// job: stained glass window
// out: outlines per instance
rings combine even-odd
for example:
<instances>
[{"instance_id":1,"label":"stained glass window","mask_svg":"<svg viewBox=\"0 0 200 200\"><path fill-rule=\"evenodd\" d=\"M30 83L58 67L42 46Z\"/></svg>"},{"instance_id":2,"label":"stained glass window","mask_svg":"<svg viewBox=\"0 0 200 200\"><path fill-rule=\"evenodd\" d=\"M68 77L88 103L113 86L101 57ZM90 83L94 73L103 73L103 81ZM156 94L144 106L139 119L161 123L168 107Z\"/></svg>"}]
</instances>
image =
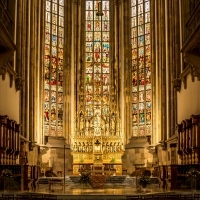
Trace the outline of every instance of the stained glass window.
<instances>
[{"instance_id":1,"label":"stained glass window","mask_svg":"<svg viewBox=\"0 0 200 200\"><path fill-rule=\"evenodd\" d=\"M44 64L45 62L44 69L44 104L44 134L48 136L63 136L63 55L64 33L64 0L46 0L46 17L45 40L45 57Z\"/></svg>"},{"instance_id":2,"label":"stained glass window","mask_svg":"<svg viewBox=\"0 0 200 200\"><path fill-rule=\"evenodd\" d=\"M86 32L85 59L86 63L85 78L85 83L86 91L85 100L86 120L88 123L86 134L90 135L94 134L94 136L107 135L109 134L109 128L110 124L109 113L106 113L109 111L110 85L109 54L110 50L109 37L109 1L104 0L100 1L86 1L86 17L85 15L86 23ZM103 3L101 5L103 16L98 16L97 14L99 6L99 3Z\"/></svg>"},{"instance_id":3,"label":"stained glass window","mask_svg":"<svg viewBox=\"0 0 200 200\"><path fill-rule=\"evenodd\" d=\"M151 61L150 57L151 53L150 34L150 0L131 0L131 34L132 56L132 132L133 136L143 136L151 134L151 109L152 105L151 94Z\"/></svg>"}]
</instances>

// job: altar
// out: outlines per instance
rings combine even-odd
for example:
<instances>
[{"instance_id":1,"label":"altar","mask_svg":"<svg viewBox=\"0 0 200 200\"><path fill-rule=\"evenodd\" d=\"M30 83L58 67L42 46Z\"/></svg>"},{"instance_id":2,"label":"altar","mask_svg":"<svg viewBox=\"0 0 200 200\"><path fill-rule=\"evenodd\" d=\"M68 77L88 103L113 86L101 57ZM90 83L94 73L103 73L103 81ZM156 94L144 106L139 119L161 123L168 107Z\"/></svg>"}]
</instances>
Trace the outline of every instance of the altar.
<instances>
[{"instance_id":1,"label":"altar","mask_svg":"<svg viewBox=\"0 0 200 200\"><path fill-rule=\"evenodd\" d=\"M103 173L106 166L112 164L114 168L113 172L117 175L122 175L122 156L124 152L124 134L122 133L120 112L119 111L119 106L116 101L116 93L113 91L114 83L109 82L109 67L107 67L105 72L105 65L102 64L100 60L94 60L94 62L87 63L86 68L90 68L85 71L85 82L80 89L81 92L79 96L81 101L79 103L75 115L74 128L71 139L71 147L73 159L73 175L79 175L82 168L90 169L94 173ZM97 41L94 45L99 49L99 44Z\"/></svg>"}]
</instances>

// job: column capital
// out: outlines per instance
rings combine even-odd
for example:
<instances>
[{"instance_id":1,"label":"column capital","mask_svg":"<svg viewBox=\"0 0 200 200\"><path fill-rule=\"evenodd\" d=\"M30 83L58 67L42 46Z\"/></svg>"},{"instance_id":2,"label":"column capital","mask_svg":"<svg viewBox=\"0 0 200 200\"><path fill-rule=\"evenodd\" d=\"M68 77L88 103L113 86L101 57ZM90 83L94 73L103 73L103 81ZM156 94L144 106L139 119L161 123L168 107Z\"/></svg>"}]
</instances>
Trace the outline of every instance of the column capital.
<instances>
[{"instance_id":1,"label":"column capital","mask_svg":"<svg viewBox=\"0 0 200 200\"><path fill-rule=\"evenodd\" d=\"M15 83L16 91L17 91L21 90L24 84L25 80L24 80L20 77L19 77L15 79Z\"/></svg>"},{"instance_id":2,"label":"column capital","mask_svg":"<svg viewBox=\"0 0 200 200\"><path fill-rule=\"evenodd\" d=\"M179 78L177 78L173 80L173 85L177 92L180 92L181 86L181 79Z\"/></svg>"}]
</instances>

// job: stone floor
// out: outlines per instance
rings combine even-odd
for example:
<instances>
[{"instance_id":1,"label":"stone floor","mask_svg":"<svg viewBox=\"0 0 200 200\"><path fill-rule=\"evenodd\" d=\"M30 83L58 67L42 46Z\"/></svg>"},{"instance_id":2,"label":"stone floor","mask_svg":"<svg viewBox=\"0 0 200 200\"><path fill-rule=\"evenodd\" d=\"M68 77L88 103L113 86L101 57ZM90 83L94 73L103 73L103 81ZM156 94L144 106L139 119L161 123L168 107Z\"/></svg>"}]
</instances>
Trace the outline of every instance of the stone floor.
<instances>
[{"instance_id":1,"label":"stone floor","mask_svg":"<svg viewBox=\"0 0 200 200\"><path fill-rule=\"evenodd\" d=\"M67 182L64 189L62 185L53 185L50 190L48 184L40 184L38 190L33 192L15 192L15 194L23 193L24 194L48 194L57 195L57 199L61 199L76 200L82 199L80 200L97 200L95 199L102 200L113 200L111 199L120 200L125 200L127 196L136 195L158 194L163 193L194 193L194 191L192 190L178 190L174 191L166 190L162 188L161 187L160 189L158 184L149 184L146 189L141 189L139 192L136 188L136 185L134 179L127 177L126 181L124 183L120 184L105 184L104 188L98 189L93 189L89 187L84 186L78 183ZM11 193L13 192L8 192ZM0 195L1 197L1 192Z\"/></svg>"},{"instance_id":2,"label":"stone floor","mask_svg":"<svg viewBox=\"0 0 200 200\"><path fill-rule=\"evenodd\" d=\"M53 185L50 190L48 184L40 184L39 187L38 192L45 193L58 193L60 194L65 192L65 194L77 195L88 194L94 194L103 195L107 194L112 195L129 195L141 193L146 193L161 192L165 192L163 189L159 188L159 184L149 184L145 190L141 188L139 192L137 188L136 190L135 178L134 178L127 176L124 182L122 183L105 183L104 188L98 189L93 189L89 186L82 185L78 183L73 183L69 181L66 181L65 190L64 189L61 185L57 184ZM68 177L66 177L66 180L68 180Z\"/></svg>"}]
</instances>

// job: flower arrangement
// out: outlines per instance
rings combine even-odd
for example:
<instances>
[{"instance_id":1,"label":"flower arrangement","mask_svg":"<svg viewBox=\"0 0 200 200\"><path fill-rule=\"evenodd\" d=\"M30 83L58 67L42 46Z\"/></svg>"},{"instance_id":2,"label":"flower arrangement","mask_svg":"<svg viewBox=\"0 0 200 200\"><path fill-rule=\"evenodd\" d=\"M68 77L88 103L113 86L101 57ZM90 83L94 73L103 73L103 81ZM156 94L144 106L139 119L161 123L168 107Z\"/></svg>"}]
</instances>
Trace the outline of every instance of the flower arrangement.
<instances>
[{"instance_id":1,"label":"flower arrangement","mask_svg":"<svg viewBox=\"0 0 200 200\"><path fill-rule=\"evenodd\" d=\"M90 177L90 184L92 188L103 188L106 181L108 177L108 176L100 174L92 174Z\"/></svg>"},{"instance_id":2,"label":"flower arrangement","mask_svg":"<svg viewBox=\"0 0 200 200\"><path fill-rule=\"evenodd\" d=\"M116 161L117 160L113 157L110 161L110 163L115 163Z\"/></svg>"},{"instance_id":3,"label":"flower arrangement","mask_svg":"<svg viewBox=\"0 0 200 200\"><path fill-rule=\"evenodd\" d=\"M139 180L139 185L140 185L144 188L146 188L147 184L149 184L150 180L150 177L149 176L145 176L143 173Z\"/></svg>"},{"instance_id":4,"label":"flower arrangement","mask_svg":"<svg viewBox=\"0 0 200 200\"><path fill-rule=\"evenodd\" d=\"M90 185L90 173L85 172L81 172L81 176L79 180L80 185L81 184Z\"/></svg>"},{"instance_id":5,"label":"flower arrangement","mask_svg":"<svg viewBox=\"0 0 200 200\"><path fill-rule=\"evenodd\" d=\"M106 181L111 174L109 175L97 174L93 174L86 172L81 172L81 176L79 180L79 183L84 185L89 186L93 188L102 188L104 185Z\"/></svg>"}]
</instances>

